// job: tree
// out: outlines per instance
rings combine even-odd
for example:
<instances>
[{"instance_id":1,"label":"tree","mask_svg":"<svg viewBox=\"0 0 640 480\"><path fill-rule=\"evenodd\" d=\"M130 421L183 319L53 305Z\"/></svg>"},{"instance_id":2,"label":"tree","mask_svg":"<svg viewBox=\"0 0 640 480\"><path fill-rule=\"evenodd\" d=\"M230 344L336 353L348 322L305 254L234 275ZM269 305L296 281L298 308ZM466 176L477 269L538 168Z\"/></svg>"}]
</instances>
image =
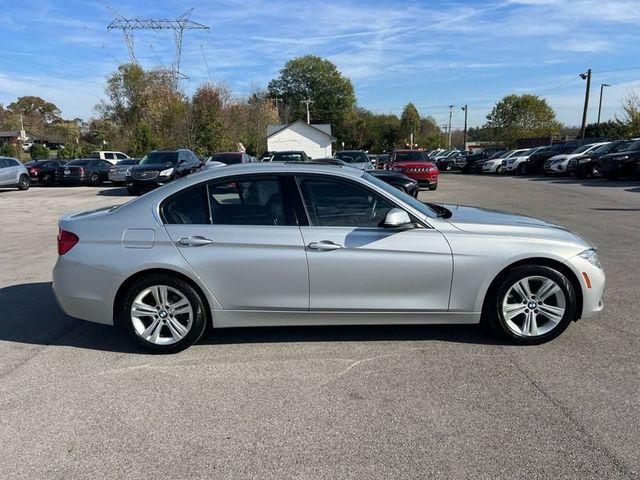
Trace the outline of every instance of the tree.
<instances>
[{"instance_id":1,"label":"tree","mask_svg":"<svg viewBox=\"0 0 640 480\"><path fill-rule=\"evenodd\" d=\"M618 120L611 120L598 124L588 124L585 129L585 136L588 138L606 138L610 140L614 140L627 138L629 135L629 126Z\"/></svg>"},{"instance_id":2,"label":"tree","mask_svg":"<svg viewBox=\"0 0 640 480\"><path fill-rule=\"evenodd\" d=\"M7 106L7 109L14 114L21 114L32 119L36 119L43 124L50 123L60 119L61 112L56 105L37 96L22 96Z\"/></svg>"},{"instance_id":3,"label":"tree","mask_svg":"<svg viewBox=\"0 0 640 480\"><path fill-rule=\"evenodd\" d=\"M616 118L616 120L627 126L627 134L632 137L640 136L640 97L635 93L630 93L625 98L622 103L623 114L621 119Z\"/></svg>"},{"instance_id":4,"label":"tree","mask_svg":"<svg viewBox=\"0 0 640 480\"><path fill-rule=\"evenodd\" d=\"M194 137L195 150L198 154L207 155L227 149L229 143L225 126L223 120L223 99L226 96L222 86L217 86L206 84L199 87L194 94L191 100L191 118Z\"/></svg>"},{"instance_id":5,"label":"tree","mask_svg":"<svg viewBox=\"0 0 640 480\"><path fill-rule=\"evenodd\" d=\"M20 156L19 151L17 146L9 144L4 144L0 146L0 156L12 157L16 158L20 158Z\"/></svg>"},{"instance_id":6,"label":"tree","mask_svg":"<svg viewBox=\"0 0 640 480\"><path fill-rule=\"evenodd\" d=\"M280 72L279 77L269 82L268 87L268 92L271 97L283 99L283 116L286 123L299 119L306 119L306 108L301 102L306 99L315 102L310 105L312 123L331 123L334 135L339 138L343 137L349 114L355 107L356 102L354 89L350 80L342 75L334 64L329 61L313 55L308 55L288 61Z\"/></svg>"},{"instance_id":7,"label":"tree","mask_svg":"<svg viewBox=\"0 0 640 480\"><path fill-rule=\"evenodd\" d=\"M555 113L545 100L535 95L516 95L512 94L505 97L497 103L487 117L485 128L491 129L493 139L502 141L507 147L514 147L518 138L551 137L559 131L561 125L556 119Z\"/></svg>"},{"instance_id":8,"label":"tree","mask_svg":"<svg viewBox=\"0 0 640 480\"><path fill-rule=\"evenodd\" d=\"M402 113L400 122L401 124L401 133L406 143L410 145L413 136L413 143L415 144L417 140L417 135L420 130L420 116L417 109L413 103L409 103L404 108Z\"/></svg>"}]
</instances>

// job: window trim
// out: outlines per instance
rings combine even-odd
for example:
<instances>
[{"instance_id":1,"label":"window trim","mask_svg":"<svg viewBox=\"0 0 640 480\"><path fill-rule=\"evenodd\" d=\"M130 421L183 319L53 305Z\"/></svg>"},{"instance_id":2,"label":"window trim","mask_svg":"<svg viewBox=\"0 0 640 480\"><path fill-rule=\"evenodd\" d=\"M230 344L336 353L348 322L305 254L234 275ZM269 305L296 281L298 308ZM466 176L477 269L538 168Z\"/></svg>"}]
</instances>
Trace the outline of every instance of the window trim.
<instances>
[{"instance_id":1,"label":"window trim","mask_svg":"<svg viewBox=\"0 0 640 480\"><path fill-rule=\"evenodd\" d=\"M328 178L350 184L370 192L372 194L383 198L390 203L396 208L400 208L409 214L410 218L419 226L429 229L433 229L433 227L419 218L405 205L398 202L398 200L384 193L370 187L367 183L348 178L341 176L328 173L301 172L289 174L294 177L297 200L301 206L301 212L304 216L304 220L305 224L299 226L308 226L318 228L332 228L341 229L348 228L384 230L394 230L394 229L377 226L334 226L312 225L310 221L310 217L306 207L300 185L300 177L311 177Z\"/></svg>"}]
</instances>

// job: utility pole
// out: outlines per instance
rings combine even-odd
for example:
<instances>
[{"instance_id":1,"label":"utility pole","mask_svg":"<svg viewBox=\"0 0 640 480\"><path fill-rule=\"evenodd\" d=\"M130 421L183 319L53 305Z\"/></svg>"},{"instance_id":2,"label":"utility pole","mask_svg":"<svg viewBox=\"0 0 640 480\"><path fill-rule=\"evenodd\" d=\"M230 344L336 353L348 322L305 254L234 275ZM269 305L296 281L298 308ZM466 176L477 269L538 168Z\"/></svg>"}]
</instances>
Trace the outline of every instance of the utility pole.
<instances>
[{"instance_id":1,"label":"utility pole","mask_svg":"<svg viewBox=\"0 0 640 480\"><path fill-rule=\"evenodd\" d=\"M463 150L466 151L467 135L467 123L468 109L468 105L466 104L461 108L464 112L464 127L463 146Z\"/></svg>"},{"instance_id":2,"label":"utility pole","mask_svg":"<svg viewBox=\"0 0 640 480\"><path fill-rule=\"evenodd\" d=\"M300 102L301 103L305 104L306 108L307 120L307 124L310 124L310 104L312 104L315 102L309 99L308 99Z\"/></svg>"},{"instance_id":3,"label":"utility pole","mask_svg":"<svg viewBox=\"0 0 640 480\"><path fill-rule=\"evenodd\" d=\"M444 132L445 142L444 142L446 145L447 133L447 124L443 124L442 126L443 134Z\"/></svg>"},{"instance_id":4,"label":"utility pole","mask_svg":"<svg viewBox=\"0 0 640 480\"><path fill-rule=\"evenodd\" d=\"M585 137L585 133L587 118L590 88L592 70L588 69L586 73L581 73L579 76L584 80L586 80L586 84L585 99L582 119L581 130L581 138L584 139Z\"/></svg>"},{"instance_id":5,"label":"utility pole","mask_svg":"<svg viewBox=\"0 0 640 480\"><path fill-rule=\"evenodd\" d=\"M603 91L604 87L608 87L611 86L610 84L602 83L600 87L599 105L598 109L597 126L599 126L601 117L602 100L603 96Z\"/></svg>"},{"instance_id":6,"label":"utility pole","mask_svg":"<svg viewBox=\"0 0 640 480\"><path fill-rule=\"evenodd\" d=\"M454 105L449 105L449 112L448 131L448 148L451 148L451 131L452 113Z\"/></svg>"}]
</instances>

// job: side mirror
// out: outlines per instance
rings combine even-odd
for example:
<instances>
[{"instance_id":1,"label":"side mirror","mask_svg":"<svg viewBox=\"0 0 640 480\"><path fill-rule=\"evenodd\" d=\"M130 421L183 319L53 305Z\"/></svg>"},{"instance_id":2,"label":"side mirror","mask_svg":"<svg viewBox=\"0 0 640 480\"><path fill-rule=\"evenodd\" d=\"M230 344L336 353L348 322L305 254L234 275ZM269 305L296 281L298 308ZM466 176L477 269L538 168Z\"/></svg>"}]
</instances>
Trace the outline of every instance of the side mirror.
<instances>
[{"instance_id":1,"label":"side mirror","mask_svg":"<svg viewBox=\"0 0 640 480\"><path fill-rule=\"evenodd\" d=\"M408 227L414 225L410 218L407 212L399 208L392 208L387 214L383 223L383 228L391 228Z\"/></svg>"}]
</instances>

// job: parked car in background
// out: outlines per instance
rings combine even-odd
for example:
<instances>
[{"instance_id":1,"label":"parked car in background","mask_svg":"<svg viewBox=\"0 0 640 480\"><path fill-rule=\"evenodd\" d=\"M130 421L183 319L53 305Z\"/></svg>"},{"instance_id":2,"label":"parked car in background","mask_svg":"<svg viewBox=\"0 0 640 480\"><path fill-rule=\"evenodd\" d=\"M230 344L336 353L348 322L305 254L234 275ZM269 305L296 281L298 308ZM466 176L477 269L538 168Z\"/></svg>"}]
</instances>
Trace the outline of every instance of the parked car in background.
<instances>
[{"instance_id":1,"label":"parked car in background","mask_svg":"<svg viewBox=\"0 0 640 480\"><path fill-rule=\"evenodd\" d=\"M131 166L136 165L140 162L140 158L130 158L128 159L120 160L118 163L110 168L108 174L108 179L115 185L126 185L126 172Z\"/></svg>"},{"instance_id":2,"label":"parked car in background","mask_svg":"<svg viewBox=\"0 0 640 480\"><path fill-rule=\"evenodd\" d=\"M375 167L378 169L383 169L385 166L389 161L390 154L384 153L383 154L379 154L376 159L376 163Z\"/></svg>"},{"instance_id":3,"label":"parked car in background","mask_svg":"<svg viewBox=\"0 0 640 480\"><path fill-rule=\"evenodd\" d=\"M191 150L185 149L179 149L175 150L155 150L144 156L137 165L132 166L127 170L125 179L127 187L129 193L135 195L168 183L176 179L187 175L201 168L201 163L199 158Z\"/></svg>"},{"instance_id":4,"label":"parked car in background","mask_svg":"<svg viewBox=\"0 0 640 480\"><path fill-rule=\"evenodd\" d=\"M85 158L90 158L97 159L106 160L115 166L118 162L122 160L129 159L130 157L122 152L114 151L93 151Z\"/></svg>"},{"instance_id":5,"label":"parked car in background","mask_svg":"<svg viewBox=\"0 0 640 480\"><path fill-rule=\"evenodd\" d=\"M603 139L574 139L553 144L550 146L540 149L529 157L524 168L523 174L544 174L544 163L552 157L562 154L568 154L574 151L583 145L591 143L595 143Z\"/></svg>"},{"instance_id":6,"label":"parked car in background","mask_svg":"<svg viewBox=\"0 0 640 480\"><path fill-rule=\"evenodd\" d=\"M463 173L481 172L482 162L492 158L496 158L506 152L508 150L503 147L491 147L483 149L482 151L467 155L464 159L465 161L460 168Z\"/></svg>"},{"instance_id":7,"label":"parked car in background","mask_svg":"<svg viewBox=\"0 0 640 480\"><path fill-rule=\"evenodd\" d=\"M579 156L570 159L567 165L567 174L574 174L579 178L595 177L599 175L598 166L599 159L603 156L612 153L617 153L629 147L634 140L619 140L610 142Z\"/></svg>"},{"instance_id":8,"label":"parked car in background","mask_svg":"<svg viewBox=\"0 0 640 480\"><path fill-rule=\"evenodd\" d=\"M152 352L171 353L183 350L199 340L206 328L338 324L477 324L484 321L499 335L513 344L532 345L552 340L578 319L592 317L601 311L605 277L594 246L580 236L541 220L508 213L461 206L423 203L362 170L298 162L266 165L238 165L202 172L119 206L66 215L59 221L58 258L53 271L53 289L57 302L67 315L101 324L122 326L140 346Z\"/></svg>"},{"instance_id":9,"label":"parked car in background","mask_svg":"<svg viewBox=\"0 0 640 480\"><path fill-rule=\"evenodd\" d=\"M252 158L248 154L241 152L222 152L218 153L215 153L208 157L207 161L214 161L223 163L227 165L245 163L252 163Z\"/></svg>"},{"instance_id":10,"label":"parked car in background","mask_svg":"<svg viewBox=\"0 0 640 480\"><path fill-rule=\"evenodd\" d=\"M68 162L57 169L55 177L56 183L65 184L84 184L94 186L98 186L108 179L108 173L112 165L109 161L91 158L84 159L76 159Z\"/></svg>"},{"instance_id":11,"label":"parked car in background","mask_svg":"<svg viewBox=\"0 0 640 480\"><path fill-rule=\"evenodd\" d=\"M525 169L526 163L531 156L541 149L546 147L534 147L526 151L514 156L507 158L502 161L502 173L515 173L519 175L523 174Z\"/></svg>"},{"instance_id":12,"label":"parked car in background","mask_svg":"<svg viewBox=\"0 0 640 480\"><path fill-rule=\"evenodd\" d=\"M32 184L37 183L47 186L53 185L55 183L56 171L67 162L59 160L33 160L24 164L28 171Z\"/></svg>"},{"instance_id":13,"label":"parked car in background","mask_svg":"<svg viewBox=\"0 0 640 480\"><path fill-rule=\"evenodd\" d=\"M337 152L334 156L335 158L343 161L351 165L352 167L357 168L364 170L372 169L372 164L367 153L361 150L345 150Z\"/></svg>"},{"instance_id":14,"label":"parked car in background","mask_svg":"<svg viewBox=\"0 0 640 480\"><path fill-rule=\"evenodd\" d=\"M371 170L367 172L377 178L395 187L413 197L417 199L420 190L419 185L417 180L413 179L398 171L386 170Z\"/></svg>"},{"instance_id":15,"label":"parked car in background","mask_svg":"<svg viewBox=\"0 0 640 480\"><path fill-rule=\"evenodd\" d=\"M0 157L0 188L17 188L20 190L28 190L31 184L29 173L26 167L18 160L12 157Z\"/></svg>"},{"instance_id":16,"label":"parked car in background","mask_svg":"<svg viewBox=\"0 0 640 480\"><path fill-rule=\"evenodd\" d=\"M513 157L518 157L516 156L524 154L530 149L519 149L515 150L511 150L500 155L495 158L488 159L482 163L482 173L501 173L503 166L503 162Z\"/></svg>"},{"instance_id":17,"label":"parked car in background","mask_svg":"<svg viewBox=\"0 0 640 480\"><path fill-rule=\"evenodd\" d=\"M400 172L417 181L420 187L426 187L430 190L437 190L439 173L437 166L429 158L428 154L422 150L413 150L405 149L392 152L389 163L387 165L387 169L393 171Z\"/></svg>"},{"instance_id":18,"label":"parked car in background","mask_svg":"<svg viewBox=\"0 0 640 480\"><path fill-rule=\"evenodd\" d=\"M545 161L544 166L544 173L548 175L555 175L566 174L567 165L570 159L586 154L601 146L608 144L610 142L601 142L597 143L583 145L579 147L571 153L562 154L554 156Z\"/></svg>"},{"instance_id":19,"label":"parked car in background","mask_svg":"<svg viewBox=\"0 0 640 480\"><path fill-rule=\"evenodd\" d=\"M640 160L640 140L635 140L622 151L601 156L598 161L598 170L601 176L610 180L616 180L623 177L635 177L638 172Z\"/></svg>"},{"instance_id":20,"label":"parked car in background","mask_svg":"<svg viewBox=\"0 0 640 480\"><path fill-rule=\"evenodd\" d=\"M282 151L278 152L274 152L272 156L266 161L269 162L308 162L310 159L304 151Z\"/></svg>"},{"instance_id":21,"label":"parked car in background","mask_svg":"<svg viewBox=\"0 0 640 480\"><path fill-rule=\"evenodd\" d=\"M439 170L440 171L449 171L454 169L457 165L456 160L460 158L462 151L455 149L451 149L443 153L434 157L430 156L431 160L435 163Z\"/></svg>"}]
</instances>

